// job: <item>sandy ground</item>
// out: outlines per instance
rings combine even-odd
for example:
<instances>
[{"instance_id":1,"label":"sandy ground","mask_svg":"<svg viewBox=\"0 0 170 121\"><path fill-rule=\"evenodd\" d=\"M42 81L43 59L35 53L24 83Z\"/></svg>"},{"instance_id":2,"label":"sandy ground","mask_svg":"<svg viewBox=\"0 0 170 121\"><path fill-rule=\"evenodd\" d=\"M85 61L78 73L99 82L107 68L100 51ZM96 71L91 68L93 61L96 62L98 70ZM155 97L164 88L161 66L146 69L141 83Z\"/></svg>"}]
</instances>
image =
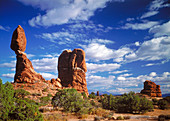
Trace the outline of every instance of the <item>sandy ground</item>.
<instances>
[{"instance_id":1,"label":"sandy ground","mask_svg":"<svg viewBox=\"0 0 170 121\"><path fill-rule=\"evenodd\" d=\"M115 117L122 116L130 116L130 119L126 120L123 121L157 121L158 116L162 114L166 115L170 115L170 109L166 110L154 109L154 111L152 112L148 112L144 114L136 114L120 113L114 113L113 117L114 115ZM94 121L94 115L89 115L87 119L78 119L78 117L77 116L73 114L69 114L63 113L60 111L55 111L51 112L46 112L42 114L45 115L60 115L60 118L65 119L67 119L67 121ZM107 119L103 120L100 121L106 121ZM108 121L112 121L114 120L110 120Z\"/></svg>"}]
</instances>

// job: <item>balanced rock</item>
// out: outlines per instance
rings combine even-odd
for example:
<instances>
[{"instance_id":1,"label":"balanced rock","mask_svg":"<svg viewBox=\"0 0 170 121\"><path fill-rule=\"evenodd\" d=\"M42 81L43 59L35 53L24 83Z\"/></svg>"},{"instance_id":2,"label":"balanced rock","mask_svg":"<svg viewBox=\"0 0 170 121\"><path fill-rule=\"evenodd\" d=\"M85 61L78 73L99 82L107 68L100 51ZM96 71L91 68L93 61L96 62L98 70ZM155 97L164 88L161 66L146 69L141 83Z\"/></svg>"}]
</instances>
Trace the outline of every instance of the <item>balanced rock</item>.
<instances>
[{"instance_id":1,"label":"balanced rock","mask_svg":"<svg viewBox=\"0 0 170 121\"><path fill-rule=\"evenodd\" d=\"M22 27L19 25L13 33L12 39L11 42L11 49L14 50L17 56L16 55L17 60L16 67L16 73L14 78L14 82L20 82L18 83L24 82L33 83L37 81L45 80L41 75L34 71L34 69L30 60L27 57L25 52L24 54L24 52L26 48L26 40L25 33Z\"/></svg>"},{"instance_id":2,"label":"balanced rock","mask_svg":"<svg viewBox=\"0 0 170 121\"><path fill-rule=\"evenodd\" d=\"M156 85L154 82L147 80L144 82L144 89L142 90L141 91L142 94L144 94L148 95L152 97L162 97L160 86L161 85Z\"/></svg>"},{"instance_id":3,"label":"balanced rock","mask_svg":"<svg viewBox=\"0 0 170 121\"><path fill-rule=\"evenodd\" d=\"M18 49L19 50L23 52L25 51L26 47L26 41L27 43L25 33L23 28L19 25L15 30L13 33L12 39L11 42L11 46L10 46L13 51L14 49L15 53Z\"/></svg>"},{"instance_id":4,"label":"balanced rock","mask_svg":"<svg viewBox=\"0 0 170 121\"><path fill-rule=\"evenodd\" d=\"M75 88L79 92L84 92L88 95L87 85L86 80L86 74L85 74L87 71L85 59L85 52L81 49L74 49L73 51L69 50L67 50L63 51L61 55L59 56L58 65L58 76L61 80L61 83L63 87Z\"/></svg>"}]
</instances>

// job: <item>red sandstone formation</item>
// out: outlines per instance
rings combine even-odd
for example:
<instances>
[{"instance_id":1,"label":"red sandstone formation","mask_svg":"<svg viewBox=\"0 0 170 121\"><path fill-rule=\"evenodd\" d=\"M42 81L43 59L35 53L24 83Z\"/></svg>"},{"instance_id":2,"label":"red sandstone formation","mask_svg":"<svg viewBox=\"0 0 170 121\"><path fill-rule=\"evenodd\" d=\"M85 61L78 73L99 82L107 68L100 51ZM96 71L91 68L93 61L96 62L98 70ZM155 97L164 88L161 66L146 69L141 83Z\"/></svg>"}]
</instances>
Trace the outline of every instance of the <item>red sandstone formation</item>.
<instances>
[{"instance_id":1,"label":"red sandstone formation","mask_svg":"<svg viewBox=\"0 0 170 121\"><path fill-rule=\"evenodd\" d=\"M58 71L59 75L57 76L61 79L61 83L63 87L68 87L77 89L80 92L84 92L88 95L87 85L86 80L86 76L85 72L87 72L86 64L85 59L85 52L81 49L74 49L73 51L69 50L66 50L62 52L63 53L59 56L58 65Z\"/></svg>"},{"instance_id":2,"label":"red sandstone formation","mask_svg":"<svg viewBox=\"0 0 170 121\"><path fill-rule=\"evenodd\" d=\"M12 50L16 51L15 52L19 50L20 51L24 52L26 48L26 41L27 43L25 33L22 27L19 25L13 33L12 39L11 42L11 46L10 46Z\"/></svg>"},{"instance_id":3,"label":"red sandstone formation","mask_svg":"<svg viewBox=\"0 0 170 121\"><path fill-rule=\"evenodd\" d=\"M97 96L101 96L99 94L99 91L97 91Z\"/></svg>"},{"instance_id":4,"label":"red sandstone formation","mask_svg":"<svg viewBox=\"0 0 170 121\"><path fill-rule=\"evenodd\" d=\"M41 81L39 80L45 81L45 79L39 74L35 72L31 62L27 57L25 52L24 54L24 52L26 48L26 40L25 33L22 27L19 25L13 33L12 39L11 42L11 46L10 46L12 50L14 50L17 56L16 55L17 60L16 67L16 73L14 78L14 82L20 82L18 83L23 82L34 83L36 81Z\"/></svg>"},{"instance_id":5,"label":"red sandstone formation","mask_svg":"<svg viewBox=\"0 0 170 121\"><path fill-rule=\"evenodd\" d=\"M59 88L62 88L61 81L58 77L57 79L52 78L51 81L51 83L55 86Z\"/></svg>"},{"instance_id":6,"label":"red sandstone formation","mask_svg":"<svg viewBox=\"0 0 170 121\"><path fill-rule=\"evenodd\" d=\"M141 91L142 94L144 94L148 95L152 97L162 97L160 86L161 85L156 85L154 82L147 80L144 82L144 89L142 90Z\"/></svg>"}]
</instances>

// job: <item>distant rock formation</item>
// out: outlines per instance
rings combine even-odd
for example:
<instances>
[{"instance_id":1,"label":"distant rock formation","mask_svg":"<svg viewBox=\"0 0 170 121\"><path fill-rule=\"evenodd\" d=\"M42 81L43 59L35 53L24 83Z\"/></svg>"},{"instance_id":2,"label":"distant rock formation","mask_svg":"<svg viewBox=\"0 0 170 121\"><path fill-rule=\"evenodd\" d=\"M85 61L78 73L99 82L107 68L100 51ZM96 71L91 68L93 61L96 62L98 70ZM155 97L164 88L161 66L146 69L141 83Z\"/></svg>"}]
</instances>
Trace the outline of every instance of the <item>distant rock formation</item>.
<instances>
[{"instance_id":1,"label":"distant rock formation","mask_svg":"<svg viewBox=\"0 0 170 121\"><path fill-rule=\"evenodd\" d=\"M58 76L61 80L61 83L63 87L75 88L76 89L80 92L84 92L88 95L87 85L86 80L86 74L85 74L87 71L85 59L85 52L81 49L74 49L73 51L69 50L67 50L63 51L61 55L59 56L58 65Z\"/></svg>"},{"instance_id":2,"label":"distant rock formation","mask_svg":"<svg viewBox=\"0 0 170 121\"><path fill-rule=\"evenodd\" d=\"M141 94L145 94L150 96L153 97L162 97L160 86L161 85L156 85L154 82L147 80L144 82L144 88L145 89L141 90Z\"/></svg>"},{"instance_id":3,"label":"distant rock formation","mask_svg":"<svg viewBox=\"0 0 170 121\"><path fill-rule=\"evenodd\" d=\"M97 91L97 96L101 96L99 94L99 91Z\"/></svg>"},{"instance_id":4,"label":"distant rock formation","mask_svg":"<svg viewBox=\"0 0 170 121\"><path fill-rule=\"evenodd\" d=\"M27 43L25 33L22 27L19 25L15 30L13 33L10 47L11 47L12 50L14 50L17 56L16 55L17 60L16 67L16 73L14 78L14 82L23 83L21 82L34 83L36 81L45 81L45 80L39 73L35 72L31 62L27 57L25 52L24 54L24 52L26 48L26 41Z\"/></svg>"}]
</instances>

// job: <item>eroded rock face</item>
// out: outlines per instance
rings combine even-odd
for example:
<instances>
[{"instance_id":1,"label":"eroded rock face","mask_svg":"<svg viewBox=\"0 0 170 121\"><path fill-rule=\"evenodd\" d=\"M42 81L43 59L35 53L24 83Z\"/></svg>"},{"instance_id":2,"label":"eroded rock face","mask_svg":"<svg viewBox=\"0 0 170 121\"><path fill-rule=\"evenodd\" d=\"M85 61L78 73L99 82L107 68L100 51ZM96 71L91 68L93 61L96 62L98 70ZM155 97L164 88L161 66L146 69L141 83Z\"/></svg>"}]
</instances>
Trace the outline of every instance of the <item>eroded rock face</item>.
<instances>
[{"instance_id":1,"label":"eroded rock face","mask_svg":"<svg viewBox=\"0 0 170 121\"><path fill-rule=\"evenodd\" d=\"M58 71L59 75L57 76L61 79L61 83L63 87L68 87L77 89L80 92L84 92L88 95L87 85L86 80L86 74L85 74L87 71L85 59L85 52L81 49L74 49L73 51L69 50L67 50L63 51L61 55L59 56L58 65Z\"/></svg>"},{"instance_id":2,"label":"eroded rock face","mask_svg":"<svg viewBox=\"0 0 170 121\"><path fill-rule=\"evenodd\" d=\"M25 33L22 27L19 25L13 33L12 39L11 42L11 49L14 50L17 56L16 55L17 60L16 67L16 73L14 78L14 82L19 82L19 83L23 82L34 83L36 81L42 81L40 80L44 81L45 80L41 75L34 71L34 69L30 60L27 57L25 52L24 54L24 52L26 48L26 40Z\"/></svg>"},{"instance_id":3,"label":"eroded rock face","mask_svg":"<svg viewBox=\"0 0 170 121\"><path fill-rule=\"evenodd\" d=\"M156 85L154 82L147 80L144 82L144 89L142 90L141 91L142 94L144 94L148 95L152 97L162 97L160 86L161 85Z\"/></svg>"}]
</instances>

